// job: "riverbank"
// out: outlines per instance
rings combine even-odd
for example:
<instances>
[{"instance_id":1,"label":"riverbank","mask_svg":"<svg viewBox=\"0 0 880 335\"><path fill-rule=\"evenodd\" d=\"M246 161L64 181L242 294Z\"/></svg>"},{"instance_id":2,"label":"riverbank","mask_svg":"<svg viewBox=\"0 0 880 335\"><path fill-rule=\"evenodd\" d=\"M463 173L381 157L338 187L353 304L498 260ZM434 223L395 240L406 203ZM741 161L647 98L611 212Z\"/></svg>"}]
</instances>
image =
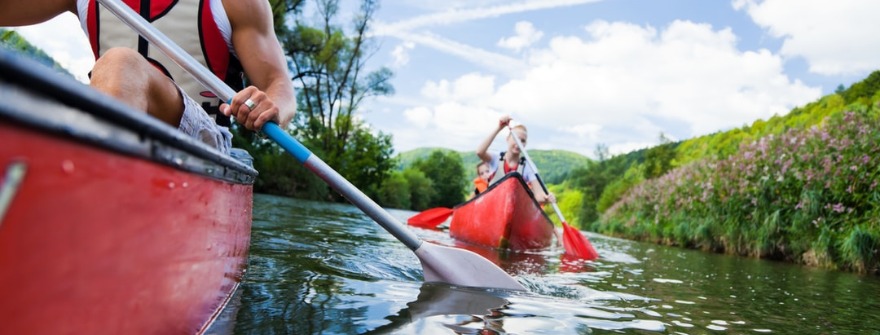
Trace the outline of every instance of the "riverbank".
<instances>
[{"instance_id":1,"label":"riverbank","mask_svg":"<svg viewBox=\"0 0 880 335\"><path fill-rule=\"evenodd\" d=\"M862 273L880 274L880 192L877 185L880 167L880 112L876 103L869 106L851 105L847 111L829 116L821 126L804 129L792 129L778 136L771 135L743 145L737 153L722 159L704 159L674 169L659 178L648 180L630 189L623 198L608 209L589 229L605 234L637 240L753 257L788 261L814 266L846 270Z\"/></svg>"}]
</instances>

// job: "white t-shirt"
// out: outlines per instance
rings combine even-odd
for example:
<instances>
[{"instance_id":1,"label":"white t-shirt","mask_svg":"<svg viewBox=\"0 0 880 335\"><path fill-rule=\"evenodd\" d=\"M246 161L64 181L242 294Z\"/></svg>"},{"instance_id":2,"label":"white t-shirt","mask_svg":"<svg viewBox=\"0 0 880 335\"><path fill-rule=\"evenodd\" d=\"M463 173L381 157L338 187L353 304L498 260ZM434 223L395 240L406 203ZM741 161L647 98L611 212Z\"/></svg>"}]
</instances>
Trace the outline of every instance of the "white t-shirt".
<instances>
[{"instance_id":1,"label":"white t-shirt","mask_svg":"<svg viewBox=\"0 0 880 335\"><path fill-rule=\"evenodd\" d=\"M504 177L503 176L504 172L501 166L501 152L488 152L492 158L489 162L489 167L493 174L498 174L496 173L500 171L502 175L498 175L497 178ZM527 162L523 162L520 167L518 165L516 171L519 171L522 175L524 180L528 185L532 180L536 180L535 173L531 168ZM492 180L497 179L494 176Z\"/></svg>"}]
</instances>

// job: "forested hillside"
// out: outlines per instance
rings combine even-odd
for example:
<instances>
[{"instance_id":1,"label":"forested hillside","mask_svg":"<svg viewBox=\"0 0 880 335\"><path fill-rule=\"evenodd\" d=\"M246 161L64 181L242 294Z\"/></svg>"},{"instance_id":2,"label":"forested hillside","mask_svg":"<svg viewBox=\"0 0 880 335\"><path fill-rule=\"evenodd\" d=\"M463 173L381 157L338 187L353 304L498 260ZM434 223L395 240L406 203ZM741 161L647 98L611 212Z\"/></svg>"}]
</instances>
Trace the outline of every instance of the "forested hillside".
<instances>
[{"instance_id":1,"label":"forested hillside","mask_svg":"<svg viewBox=\"0 0 880 335\"><path fill-rule=\"evenodd\" d=\"M591 160L585 156L572 152L561 150L541 150L536 149L527 151L532 159L534 159L543 179L548 183L554 184L559 183L567 179L572 170L584 167L590 164ZM414 161L428 157L435 150L454 152L460 156L468 177L475 177L475 167L479 160L474 151L462 151L458 152L450 149L438 148L419 148L397 154L398 168L402 170L412 165Z\"/></svg>"}]
</instances>

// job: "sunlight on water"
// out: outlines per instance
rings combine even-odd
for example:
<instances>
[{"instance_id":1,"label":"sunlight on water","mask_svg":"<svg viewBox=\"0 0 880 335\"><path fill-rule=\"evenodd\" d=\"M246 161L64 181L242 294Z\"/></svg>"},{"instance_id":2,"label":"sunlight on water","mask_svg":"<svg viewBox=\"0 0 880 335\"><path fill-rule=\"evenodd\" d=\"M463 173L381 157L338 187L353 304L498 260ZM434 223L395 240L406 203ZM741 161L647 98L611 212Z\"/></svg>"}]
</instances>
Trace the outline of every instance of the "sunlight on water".
<instances>
[{"instance_id":1,"label":"sunlight on water","mask_svg":"<svg viewBox=\"0 0 880 335\"><path fill-rule=\"evenodd\" d=\"M249 269L241 290L241 301L235 322L235 334L585 334L589 333L684 334L718 333L723 334L877 333L880 329L880 281L875 277L861 277L849 274L658 246L587 234L602 257L595 262L571 262L562 259L562 247L530 253L509 253L466 247L499 264L529 290L524 292L454 287L442 284L422 284L421 265L413 253L352 206L310 202L256 194ZM463 247L441 230L413 229L419 237L432 243ZM391 214L403 221L414 212L390 210Z\"/></svg>"}]
</instances>

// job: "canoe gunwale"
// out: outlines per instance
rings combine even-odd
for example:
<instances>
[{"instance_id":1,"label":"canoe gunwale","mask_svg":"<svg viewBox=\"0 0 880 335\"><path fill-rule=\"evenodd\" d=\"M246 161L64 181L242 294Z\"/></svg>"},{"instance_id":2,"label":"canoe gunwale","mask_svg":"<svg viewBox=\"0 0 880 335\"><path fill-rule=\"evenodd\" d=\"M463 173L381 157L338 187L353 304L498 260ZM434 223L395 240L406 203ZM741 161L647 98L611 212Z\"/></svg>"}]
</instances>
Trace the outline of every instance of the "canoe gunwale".
<instances>
[{"instance_id":1,"label":"canoe gunwale","mask_svg":"<svg viewBox=\"0 0 880 335\"><path fill-rule=\"evenodd\" d=\"M516 178L518 182L522 185L522 188L526 191L533 203L537 208L541 208L541 205L536 200L533 192L529 186L525 182L522 176L519 172L512 172L507 174L491 185L484 191L472 198L453 207L453 210L466 205L472 202L477 201L477 199L486 195L503 183L507 179ZM546 217L548 222L552 222L549 216L542 209L543 216Z\"/></svg>"}]
</instances>

